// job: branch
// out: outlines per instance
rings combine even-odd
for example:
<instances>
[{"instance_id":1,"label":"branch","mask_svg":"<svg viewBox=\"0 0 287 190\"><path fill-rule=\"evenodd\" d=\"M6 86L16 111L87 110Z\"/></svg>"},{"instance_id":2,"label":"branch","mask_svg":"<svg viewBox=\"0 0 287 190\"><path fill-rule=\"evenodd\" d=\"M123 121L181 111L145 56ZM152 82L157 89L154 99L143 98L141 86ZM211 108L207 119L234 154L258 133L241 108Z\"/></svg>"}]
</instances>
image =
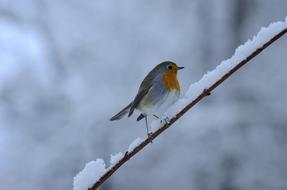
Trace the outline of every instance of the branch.
<instances>
[{"instance_id":1,"label":"branch","mask_svg":"<svg viewBox=\"0 0 287 190\"><path fill-rule=\"evenodd\" d=\"M199 102L205 97L209 95L213 90L228 78L260 53L269 46L285 34L287 33L287 16L285 21L272 24L266 29L266 28L260 31L257 37L253 38L253 41L249 41L244 45L238 48L233 57L225 63L220 64L225 66L222 73L222 68L217 67L218 73L217 71L218 76L215 76L216 80L211 82L210 83L210 79L214 79L214 76L208 78L209 73L201 80L203 85L204 83L208 83L207 87L203 88L204 89L199 88L201 91L196 95L194 99L179 111L175 116L171 118L169 122L159 128L147 138L130 151L127 151L123 157L116 163L105 171L103 175L92 185L90 186L89 190L95 190L101 185L116 171L125 163L140 151L154 139L171 126L189 110ZM237 54L241 53L241 56L237 55ZM204 79L209 78L203 82ZM268 28L270 30L267 33ZM244 50L244 46L247 47ZM240 59L241 61L237 60Z\"/></svg>"}]
</instances>

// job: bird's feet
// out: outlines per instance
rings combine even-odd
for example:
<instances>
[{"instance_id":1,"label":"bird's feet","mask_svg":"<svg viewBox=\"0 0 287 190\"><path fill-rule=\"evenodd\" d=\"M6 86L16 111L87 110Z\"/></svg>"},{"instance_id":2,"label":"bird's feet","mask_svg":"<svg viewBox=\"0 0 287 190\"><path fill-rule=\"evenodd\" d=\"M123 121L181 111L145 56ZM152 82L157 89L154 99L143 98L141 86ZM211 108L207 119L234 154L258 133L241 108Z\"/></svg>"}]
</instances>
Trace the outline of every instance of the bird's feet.
<instances>
[{"instance_id":1,"label":"bird's feet","mask_svg":"<svg viewBox=\"0 0 287 190\"><path fill-rule=\"evenodd\" d=\"M152 134L154 133L150 132L146 135L148 135L148 138L151 144L152 144Z\"/></svg>"},{"instance_id":2,"label":"bird's feet","mask_svg":"<svg viewBox=\"0 0 287 190\"><path fill-rule=\"evenodd\" d=\"M170 121L169 117L165 117L161 119L160 122L161 123L168 124Z\"/></svg>"}]
</instances>

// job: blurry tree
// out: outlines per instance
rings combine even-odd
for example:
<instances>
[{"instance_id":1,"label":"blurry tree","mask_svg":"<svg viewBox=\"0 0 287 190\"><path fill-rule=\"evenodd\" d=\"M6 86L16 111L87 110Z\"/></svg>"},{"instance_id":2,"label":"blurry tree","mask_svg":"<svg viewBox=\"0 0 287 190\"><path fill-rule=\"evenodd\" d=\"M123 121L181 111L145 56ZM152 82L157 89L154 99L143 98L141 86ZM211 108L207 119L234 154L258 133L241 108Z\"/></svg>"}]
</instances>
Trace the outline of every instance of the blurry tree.
<instances>
[{"instance_id":1,"label":"blurry tree","mask_svg":"<svg viewBox=\"0 0 287 190\"><path fill-rule=\"evenodd\" d=\"M110 153L125 149L127 144L137 136L144 134L143 124L130 119L111 124L108 119L114 112L133 97L141 80L153 66L163 60L170 59L186 67L180 78L184 91L190 83L199 79L206 70L211 70L222 60L230 56L234 48L251 36L262 26L285 17L287 2L283 0L266 1L258 0L243 0L229 1L225 0L139 1L127 0L123 2L112 0L82 1L76 0L67 1L32 0L0 0L0 169L0 189L20 188L24 190L39 189L71 189L73 176L81 169L86 162L98 157L108 158ZM197 107L192 114L191 119L187 118L179 123L180 127L166 134L154 144L151 150L142 153L144 158L135 158L130 166L123 168L122 175L115 175L106 189L209 189L235 188L240 189L256 189L256 184L262 184L260 189L284 189L286 185L286 156L285 149L287 136L285 116L287 112L284 102L287 90L281 87L286 85L286 39L271 48L268 56L259 56L254 66L249 67L244 76L239 74L216 93L210 97L208 103ZM181 180L170 184L183 166L188 169ZM262 62L268 62L261 66L256 66ZM133 184L128 184L124 182L132 180ZM255 85L260 91L254 91ZM268 81L266 76L271 76Z\"/></svg>"}]
</instances>

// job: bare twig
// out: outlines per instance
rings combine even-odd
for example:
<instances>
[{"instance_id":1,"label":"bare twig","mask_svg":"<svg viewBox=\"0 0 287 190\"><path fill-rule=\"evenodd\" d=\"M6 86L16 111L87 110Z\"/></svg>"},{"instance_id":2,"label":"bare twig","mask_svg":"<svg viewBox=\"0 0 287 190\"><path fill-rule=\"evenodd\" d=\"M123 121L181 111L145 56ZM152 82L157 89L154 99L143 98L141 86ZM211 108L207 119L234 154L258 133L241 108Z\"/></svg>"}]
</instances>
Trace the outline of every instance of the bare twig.
<instances>
[{"instance_id":1,"label":"bare twig","mask_svg":"<svg viewBox=\"0 0 287 190\"><path fill-rule=\"evenodd\" d=\"M199 96L185 107L172 118L170 119L169 123L167 123L163 126L161 127L153 133L145 140L140 144L132 151L130 152L126 152L123 158L117 162L114 166L107 170L107 172L96 182L94 184L89 190L95 190L102 184L116 171L126 162L130 159L147 145L154 139L173 124L189 110L206 96L210 95L210 92L213 90L228 78L239 69L259 54L270 45L281 37L286 33L287 33L287 28L286 28L280 32L264 44L259 48L253 52L245 59L239 63L232 69L209 87L204 90Z\"/></svg>"}]
</instances>

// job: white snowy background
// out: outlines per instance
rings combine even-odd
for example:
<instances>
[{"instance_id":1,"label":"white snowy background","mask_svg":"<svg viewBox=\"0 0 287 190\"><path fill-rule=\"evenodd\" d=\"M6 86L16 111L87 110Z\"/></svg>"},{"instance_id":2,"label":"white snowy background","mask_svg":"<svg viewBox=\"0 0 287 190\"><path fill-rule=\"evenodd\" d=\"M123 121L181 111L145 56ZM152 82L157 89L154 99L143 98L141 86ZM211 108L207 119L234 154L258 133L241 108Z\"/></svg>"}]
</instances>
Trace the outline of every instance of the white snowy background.
<instances>
[{"instance_id":1,"label":"white snowy background","mask_svg":"<svg viewBox=\"0 0 287 190\"><path fill-rule=\"evenodd\" d=\"M260 0L180 0L139 1L127 0L123 1L109 0L84 1L76 0L65 1L35 0L0 0L0 189L43 190L57 189L61 190L72 189L73 177L83 168L86 163L97 158L104 158L108 163L110 155L126 149L132 140L139 136L145 137L144 122L135 122L136 116L116 122L110 122L109 118L123 107L133 98L142 79L155 65L165 60L171 60L186 68L178 74L184 94L190 84L199 80L206 71L214 69L221 61L231 56L235 48L271 22L285 19L287 3L285 0L264 1ZM188 189L203 190L209 189L223 190L278 190L287 189L287 118L287 76L286 56L287 38L284 37L221 86L209 97L198 105L150 145L116 173L103 185L102 190Z\"/></svg>"}]
</instances>

